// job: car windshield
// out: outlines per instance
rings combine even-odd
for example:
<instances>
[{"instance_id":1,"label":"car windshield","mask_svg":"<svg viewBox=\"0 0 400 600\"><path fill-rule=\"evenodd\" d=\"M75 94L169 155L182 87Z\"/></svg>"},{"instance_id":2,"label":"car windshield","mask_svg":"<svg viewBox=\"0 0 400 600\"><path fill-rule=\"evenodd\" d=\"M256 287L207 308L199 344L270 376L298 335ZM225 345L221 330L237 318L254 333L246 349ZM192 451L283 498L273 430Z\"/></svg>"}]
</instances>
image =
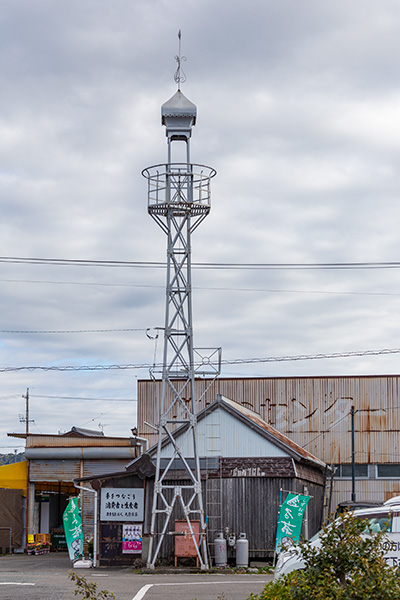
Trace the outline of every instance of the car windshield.
<instances>
[{"instance_id":1,"label":"car windshield","mask_svg":"<svg viewBox=\"0 0 400 600\"><path fill-rule=\"evenodd\" d=\"M356 515L359 519L367 521L364 533L378 533L381 531L391 532L391 527L392 523L391 514L387 513L374 513L376 514L360 515Z\"/></svg>"}]
</instances>

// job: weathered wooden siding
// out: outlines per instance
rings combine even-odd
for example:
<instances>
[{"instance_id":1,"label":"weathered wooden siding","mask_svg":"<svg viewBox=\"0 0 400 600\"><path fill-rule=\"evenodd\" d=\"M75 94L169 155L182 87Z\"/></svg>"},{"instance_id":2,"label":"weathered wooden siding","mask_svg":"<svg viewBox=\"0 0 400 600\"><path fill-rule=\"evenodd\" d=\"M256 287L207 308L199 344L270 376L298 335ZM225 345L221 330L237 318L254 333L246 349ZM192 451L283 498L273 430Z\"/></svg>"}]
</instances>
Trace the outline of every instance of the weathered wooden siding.
<instances>
[{"instance_id":1,"label":"weathered wooden siding","mask_svg":"<svg viewBox=\"0 0 400 600\"><path fill-rule=\"evenodd\" d=\"M281 487L286 492L291 491L303 494L306 489L312 497L309 503L308 516L308 524L310 536L320 529L321 523L321 509L323 497L323 486L294 478L252 477L234 477L232 478L216 478L202 481L202 486L205 511L208 518L208 542L211 556L213 556L213 542L216 532L227 528L236 534L245 533L249 542L249 552L251 558L265 558L273 555L280 494ZM174 536L167 535L160 551L160 557L172 562L174 553ZM180 510L174 509L168 529L173 532L175 520L183 518ZM150 481L147 488L147 496L152 499L153 481ZM168 484L179 485L185 484L183 480L168 480ZM160 520L156 529L160 531ZM222 521L218 518L222 512ZM150 512L145 517L150 518ZM213 527L217 522L219 526Z\"/></svg>"}]
</instances>

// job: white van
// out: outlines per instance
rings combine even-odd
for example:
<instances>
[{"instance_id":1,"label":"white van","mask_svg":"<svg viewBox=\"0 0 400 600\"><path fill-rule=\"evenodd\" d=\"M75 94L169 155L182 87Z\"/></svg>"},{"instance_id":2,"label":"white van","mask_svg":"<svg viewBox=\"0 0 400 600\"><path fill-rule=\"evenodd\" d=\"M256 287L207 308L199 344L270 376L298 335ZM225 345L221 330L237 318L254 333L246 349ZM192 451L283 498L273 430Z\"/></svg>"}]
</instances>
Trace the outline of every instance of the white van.
<instances>
[{"instance_id":1,"label":"white van","mask_svg":"<svg viewBox=\"0 0 400 600\"><path fill-rule=\"evenodd\" d=\"M400 566L400 496L396 496L386 502L381 506L356 510L352 513L358 518L368 520L370 528L372 532L378 532L385 527L387 532L387 540L384 544L384 558L390 566ZM281 552L277 562L274 575L274 580L292 571L304 568L305 566L297 546L293 546ZM320 543L319 537L320 533L316 533L309 541L314 547L319 547Z\"/></svg>"}]
</instances>

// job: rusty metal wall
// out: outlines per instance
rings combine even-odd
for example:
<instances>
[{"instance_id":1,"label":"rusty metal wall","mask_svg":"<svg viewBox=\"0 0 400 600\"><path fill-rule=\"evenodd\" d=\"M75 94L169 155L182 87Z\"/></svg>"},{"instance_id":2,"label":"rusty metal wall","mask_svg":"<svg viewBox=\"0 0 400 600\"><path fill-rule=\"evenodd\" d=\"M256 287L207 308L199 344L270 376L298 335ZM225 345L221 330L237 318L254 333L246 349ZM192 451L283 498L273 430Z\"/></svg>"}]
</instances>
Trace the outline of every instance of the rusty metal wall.
<instances>
[{"instance_id":1,"label":"rusty metal wall","mask_svg":"<svg viewBox=\"0 0 400 600\"><path fill-rule=\"evenodd\" d=\"M102 475L122 471L124 471L124 469L127 464L127 459L118 459L103 461L105 460L86 459L88 460L84 460L83 467L83 477L94 475Z\"/></svg>"},{"instance_id":2,"label":"rusty metal wall","mask_svg":"<svg viewBox=\"0 0 400 600\"><path fill-rule=\"evenodd\" d=\"M73 479L81 476L80 464L81 460L70 461L58 460L31 460L29 467L29 478L30 482L43 482L72 481Z\"/></svg>"},{"instance_id":3,"label":"rusty metal wall","mask_svg":"<svg viewBox=\"0 0 400 600\"><path fill-rule=\"evenodd\" d=\"M380 479L370 480L360 480L356 479L355 487L356 493L356 500L360 502L367 501L382 503L395 496L400 496L400 480ZM331 506L333 510L339 502L351 499L352 485L351 480L336 479L334 483Z\"/></svg>"},{"instance_id":4,"label":"rusty metal wall","mask_svg":"<svg viewBox=\"0 0 400 600\"><path fill-rule=\"evenodd\" d=\"M70 481L80 477L112 473L118 471L123 471L127 463L127 459L102 460L89 459L91 460L30 460L30 481L35 482Z\"/></svg>"},{"instance_id":5,"label":"rusty metal wall","mask_svg":"<svg viewBox=\"0 0 400 600\"><path fill-rule=\"evenodd\" d=\"M400 462L400 376L372 376L352 377L339 377L248 378L243 379L221 378L212 383L207 379L196 380L196 395L199 399L198 410L213 402L217 394L221 394L257 412L262 418L319 458L328 463L351 462L351 431L350 406L355 406L355 434L356 462L361 463L377 462L390 463ZM156 440L154 433L144 422L157 423L159 419L159 400L161 393L161 381L139 380L138 385L138 422L139 434L149 437L151 446Z\"/></svg>"}]
</instances>

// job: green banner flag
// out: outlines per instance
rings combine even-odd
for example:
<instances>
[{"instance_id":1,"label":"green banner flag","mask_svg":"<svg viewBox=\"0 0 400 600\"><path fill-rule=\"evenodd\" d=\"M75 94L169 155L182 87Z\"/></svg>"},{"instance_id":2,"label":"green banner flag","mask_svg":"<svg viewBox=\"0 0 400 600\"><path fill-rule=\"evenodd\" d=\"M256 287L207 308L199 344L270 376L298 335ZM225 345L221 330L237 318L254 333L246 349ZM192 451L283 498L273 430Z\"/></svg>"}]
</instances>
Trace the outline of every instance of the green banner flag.
<instances>
[{"instance_id":1,"label":"green banner flag","mask_svg":"<svg viewBox=\"0 0 400 600\"><path fill-rule=\"evenodd\" d=\"M285 545L299 542L304 513L310 497L298 494L289 493L281 506L278 521L276 538L275 551L280 552Z\"/></svg>"},{"instance_id":2,"label":"green banner flag","mask_svg":"<svg viewBox=\"0 0 400 600\"><path fill-rule=\"evenodd\" d=\"M80 555L83 555L83 537L82 522L79 510L79 499L76 497L70 499L69 503L63 514L63 521L66 540L67 542L70 559L73 561L79 558Z\"/></svg>"}]
</instances>

